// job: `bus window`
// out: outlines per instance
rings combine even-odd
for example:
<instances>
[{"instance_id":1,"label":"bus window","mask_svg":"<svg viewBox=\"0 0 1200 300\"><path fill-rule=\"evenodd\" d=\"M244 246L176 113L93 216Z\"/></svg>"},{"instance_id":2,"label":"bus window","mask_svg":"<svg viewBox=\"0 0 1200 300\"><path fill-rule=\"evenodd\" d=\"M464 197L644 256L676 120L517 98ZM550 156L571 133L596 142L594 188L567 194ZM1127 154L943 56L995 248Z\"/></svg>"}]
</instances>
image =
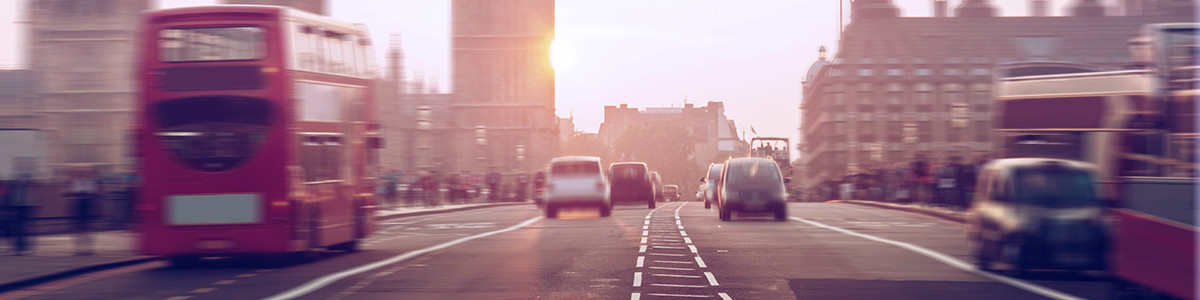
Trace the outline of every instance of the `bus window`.
<instances>
[{"instance_id":1,"label":"bus window","mask_svg":"<svg viewBox=\"0 0 1200 300\"><path fill-rule=\"evenodd\" d=\"M156 129L158 138L167 152L186 165L201 171L213 172L231 169L251 157L266 138L272 116L271 104L262 98L227 97L202 97L178 99L162 102L155 106L154 111L158 125Z\"/></svg>"},{"instance_id":2,"label":"bus window","mask_svg":"<svg viewBox=\"0 0 1200 300\"><path fill-rule=\"evenodd\" d=\"M212 61L237 60L249 60L260 59L264 57L264 30L259 27L212 27L208 28L175 28L162 30L159 35L159 45L160 59L167 62Z\"/></svg>"}]
</instances>

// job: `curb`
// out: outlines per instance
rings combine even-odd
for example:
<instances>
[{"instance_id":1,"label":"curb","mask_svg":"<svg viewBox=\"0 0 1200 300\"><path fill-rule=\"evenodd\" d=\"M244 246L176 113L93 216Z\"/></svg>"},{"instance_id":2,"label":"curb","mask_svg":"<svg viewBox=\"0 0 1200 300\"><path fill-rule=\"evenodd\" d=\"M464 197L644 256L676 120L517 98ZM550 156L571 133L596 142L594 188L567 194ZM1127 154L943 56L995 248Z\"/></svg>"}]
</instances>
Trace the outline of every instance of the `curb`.
<instances>
[{"instance_id":1,"label":"curb","mask_svg":"<svg viewBox=\"0 0 1200 300\"><path fill-rule=\"evenodd\" d=\"M399 213L383 216L377 216L376 219L380 221L398 218L418 216L465 211L470 210L504 206L527 205L533 204L533 202L510 202L506 203L494 203L452 208L412 212L403 213Z\"/></svg>"},{"instance_id":2,"label":"curb","mask_svg":"<svg viewBox=\"0 0 1200 300\"><path fill-rule=\"evenodd\" d=\"M857 200L839 200L839 202L847 203L866 206L904 211L922 214L960 223L965 223L965 217L959 215L955 215L933 210L921 208L869 201Z\"/></svg>"},{"instance_id":3,"label":"curb","mask_svg":"<svg viewBox=\"0 0 1200 300\"><path fill-rule=\"evenodd\" d=\"M0 284L0 293L10 292L24 288L86 274L101 271L139 264L154 261L159 258L151 256L140 256L128 259L112 262L86 266L74 269L66 270L60 272L33 277Z\"/></svg>"}]
</instances>

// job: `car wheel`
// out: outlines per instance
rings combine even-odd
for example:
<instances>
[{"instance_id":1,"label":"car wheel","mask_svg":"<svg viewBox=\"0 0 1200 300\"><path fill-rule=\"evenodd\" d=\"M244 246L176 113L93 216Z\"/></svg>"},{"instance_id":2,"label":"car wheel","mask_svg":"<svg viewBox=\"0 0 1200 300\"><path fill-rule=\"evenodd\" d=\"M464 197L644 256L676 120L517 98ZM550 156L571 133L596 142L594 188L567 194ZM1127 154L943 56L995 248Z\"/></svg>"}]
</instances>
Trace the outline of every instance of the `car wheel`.
<instances>
[{"instance_id":1,"label":"car wheel","mask_svg":"<svg viewBox=\"0 0 1200 300\"><path fill-rule=\"evenodd\" d=\"M711 202L707 201L705 201L704 204L704 208L706 209L710 209L711 207Z\"/></svg>"},{"instance_id":2,"label":"car wheel","mask_svg":"<svg viewBox=\"0 0 1200 300\"><path fill-rule=\"evenodd\" d=\"M787 216L788 214L787 209L788 208L784 207L776 211L775 212L774 216L776 221L782 222L787 220Z\"/></svg>"},{"instance_id":3,"label":"car wheel","mask_svg":"<svg viewBox=\"0 0 1200 300\"><path fill-rule=\"evenodd\" d=\"M652 199L651 199L648 204L648 208L651 209L657 208L656 207L656 202Z\"/></svg>"},{"instance_id":4,"label":"car wheel","mask_svg":"<svg viewBox=\"0 0 1200 300\"><path fill-rule=\"evenodd\" d=\"M978 270L985 271L991 271L991 259L987 255L987 242L977 233L969 242L973 254L975 258L975 263Z\"/></svg>"},{"instance_id":5,"label":"car wheel","mask_svg":"<svg viewBox=\"0 0 1200 300\"><path fill-rule=\"evenodd\" d=\"M546 204L545 209L545 217L548 218L556 218L558 213L558 211L557 213L558 207L554 206L555 205Z\"/></svg>"},{"instance_id":6,"label":"car wheel","mask_svg":"<svg viewBox=\"0 0 1200 300\"><path fill-rule=\"evenodd\" d=\"M731 219L731 212L724 207L719 207L719 217L721 221L730 221Z\"/></svg>"},{"instance_id":7,"label":"car wheel","mask_svg":"<svg viewBox=\"0 0 1200 300\"><path fill-rule=\"evenodd\" d=\"M600 216L603 217L608 217L611 215L612 207L613 206L609 205L601 204L599 208L600 210Z\"/></svg>"}]
</instances>

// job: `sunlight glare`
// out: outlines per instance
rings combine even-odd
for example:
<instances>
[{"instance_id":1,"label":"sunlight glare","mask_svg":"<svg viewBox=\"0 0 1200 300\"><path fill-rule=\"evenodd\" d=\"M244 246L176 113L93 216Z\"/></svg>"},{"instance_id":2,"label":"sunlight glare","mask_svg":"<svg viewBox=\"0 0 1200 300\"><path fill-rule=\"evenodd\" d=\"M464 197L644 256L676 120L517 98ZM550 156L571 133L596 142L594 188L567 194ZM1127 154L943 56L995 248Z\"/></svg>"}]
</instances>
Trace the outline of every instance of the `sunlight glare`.
<instances>
[{"instance_id":1,"label":"sunlight glare","mask_svg":"<svg viewBox=\"0 0 1200 300\"><path fill-rule=\"evenodd\" d=\"M569 69L574 64L576 56L574 50L569 43L561 40L556 40L551 43L550 50L550 56L552 67L555 71L561 71Z\"/></svg>"}]
</instances>

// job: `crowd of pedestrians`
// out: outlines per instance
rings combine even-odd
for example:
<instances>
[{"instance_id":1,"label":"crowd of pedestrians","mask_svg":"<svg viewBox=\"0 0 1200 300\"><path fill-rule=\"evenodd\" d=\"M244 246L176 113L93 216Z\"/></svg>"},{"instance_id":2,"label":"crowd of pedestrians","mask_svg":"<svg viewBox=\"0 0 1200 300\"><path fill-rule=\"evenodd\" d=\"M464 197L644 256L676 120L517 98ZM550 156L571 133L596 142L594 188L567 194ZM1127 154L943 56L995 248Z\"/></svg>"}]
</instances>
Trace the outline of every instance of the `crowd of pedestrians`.
<instances>
[{"instance_id":1,"label":"crowd of pedestrians","mask_svg":"<svg viewBox=\"0 0 1200 300\"><path fill-rule=\"evenodd\" d=\"M376 190L384 207L417 206L434 207L447 204L488 203L511 201L524 201L533 197L531 193L539 191L545 180L544 172L538 172L532 175L525 173L502 174L497 172L491 172L478 174L466 173L454 173L446 174L434 171L422 171L411 174L400 171L393 171L382 177Z\"/></svg>"},{"instance_id":2,"label":"crowd of pedestrians","mask_svg":"<svg viewBox=\"0 0 1200 300\"><path fill-rule=\"evenodd\" d=\"M94 252L92 230L126 228L133 219L133 205L136 195L137 182L133 176L107 176L94 169L78 169L68 173L65 179L36 180L30 172L22 172L0 181L0 236L6 240L0 247L3 252L13 255L29 255L35 251L35 234L48 231L62 230L54 226L54 220L66 219L70 221L66 229L75 235L76 255L90 255Z\"/></svg>"},{"instance_id":3,"label":"crowd of pedestrians","mask_svg":"<svg viewBox=\"0 0 1200 300\"><path fill-rule=\"evenodd\" d=\"M986 161L986 157L981 156L972 161L965 161L960 157L953 157L944 161L928 161L923 159L860 173L848 175L842 178L826 180L816 186L814 191L806 193L810 201L821 201L843 199L865 200L944 207L955 209L964 209L970 205L970 200L974 192L978 171Z\"/></svg>"}]
</instances>

